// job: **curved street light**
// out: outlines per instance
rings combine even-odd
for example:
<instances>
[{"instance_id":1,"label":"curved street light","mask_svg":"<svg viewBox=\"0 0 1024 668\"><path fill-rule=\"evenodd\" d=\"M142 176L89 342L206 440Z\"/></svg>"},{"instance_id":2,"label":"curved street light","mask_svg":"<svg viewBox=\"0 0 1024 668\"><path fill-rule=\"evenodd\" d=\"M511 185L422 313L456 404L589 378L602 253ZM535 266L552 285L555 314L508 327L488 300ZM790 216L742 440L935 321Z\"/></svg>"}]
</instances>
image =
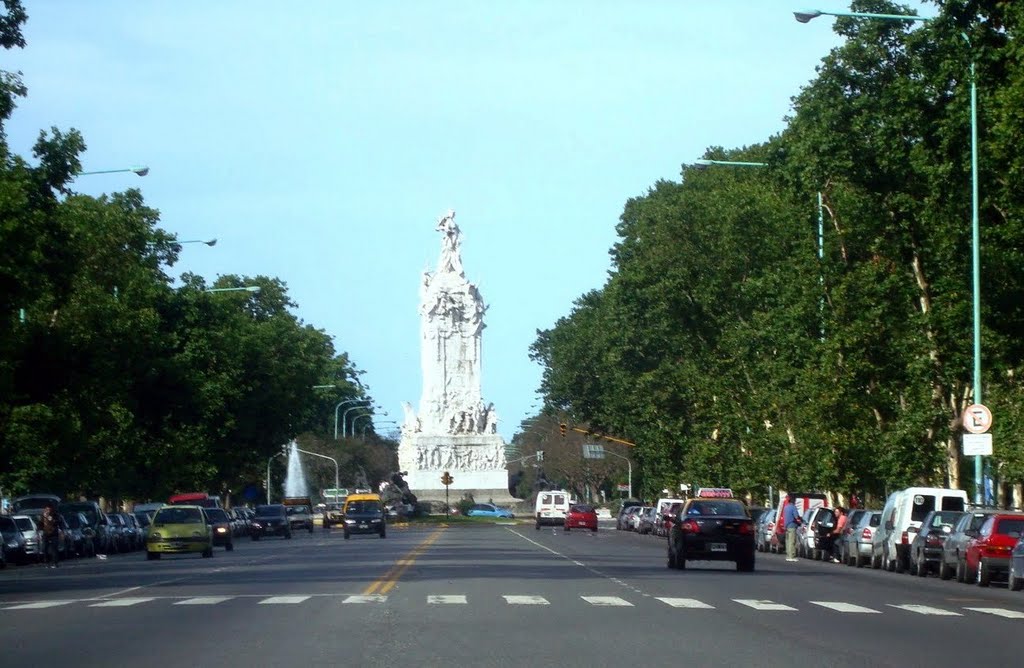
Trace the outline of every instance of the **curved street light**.
<instances>
[{"instance_id":1,"label":"curved street light","mask_svg":"<svg viewBox=\"0 0 1024 668\"><path fill-rule=\"evenodd\" d=\"M233 292L260 292L261 288L260 286L246 286L242 287L220 288L208 288L203 290L203 292L208 293Z\"/></svg>"},{"instance_id":2,"label":"curved street light","mask_svg":"<svg viewBox=\"0 0 1024 668\"><path fill-rule=\"evenodd\" d=\"M973 403L982 405L981 368L981 359L980 264L979 195L978 150L977 93L975 63L972 57L970 68L971 169L972 203L971 227L972 231L972 309L973 333ZM877 19L895 21L928 22L931 17L853 12L837 12L814 10L794 12L795 19L803 24L822 15L842 17ZM975 455L975 503L979 504L983 503L983 471L984 467L982 455ZM966 33L960 34L971 49L971 41Z\"/></svg>"},{"instance_id":3,"label":"curved street light","mask_svg":"<svg viewBox=\"0 0 1024 668\"><path fill-rule=\"evenodd\" d=\"M366 399L353 399L342 401L336 404L334 414L335 412L334 431L334 439L338 440L339 413L339 409L343 406L349 405L355 403L367 403L370 401Z\"/></svg>"},{"instance_id":4,"label":"curved street light","mask_svg":"<svg viewBox=\"0 0 1024 668\"><path fill-rule=\"evenodd\" d=\"M129 168L114 169L108 170L101 170L77 172L75 176L91 175L130 172L142 177L148 175L149 171L149 166L134 166Z\"/></svg>"},{"instance_id":5,"label":"curved street light","mask_svg":"<svg viewBox=\"0 0 1024 668\"><path fill-rule=\"evenodd\" d=\"M346 437L347 433L346 424L347 426L347 414L350 412L361 408L367 410L371 408L367 406L356 405L345 410L342 414L341 426L342 428L342 438ZM360 400L361 403L370 403L371 400L365 399L367 400ZM380 405L372 407L375 409L380 409ZM386 414L386 412L382 414Z\"/></svg>"}]
</instances>

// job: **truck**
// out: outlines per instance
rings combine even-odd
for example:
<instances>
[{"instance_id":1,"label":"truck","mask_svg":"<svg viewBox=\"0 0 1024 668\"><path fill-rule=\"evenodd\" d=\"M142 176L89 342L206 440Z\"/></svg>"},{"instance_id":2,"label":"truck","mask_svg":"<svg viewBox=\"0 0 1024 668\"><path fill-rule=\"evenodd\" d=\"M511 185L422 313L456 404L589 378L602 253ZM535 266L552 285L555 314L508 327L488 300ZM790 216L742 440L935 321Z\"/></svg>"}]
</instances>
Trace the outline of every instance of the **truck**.
<instances>
[{"instance_id":1,"label":"truck","mask_svg":"<svg viewBox=\"0 0 1024 668\"><path fill-rule=\"evenodd\" d=\"M307 529L309 533L313 533L314 528L312 512L312 502L310 497L284 497L281 503L285 506L289 522L290 529Z\"/></svg>"}]
</instances>

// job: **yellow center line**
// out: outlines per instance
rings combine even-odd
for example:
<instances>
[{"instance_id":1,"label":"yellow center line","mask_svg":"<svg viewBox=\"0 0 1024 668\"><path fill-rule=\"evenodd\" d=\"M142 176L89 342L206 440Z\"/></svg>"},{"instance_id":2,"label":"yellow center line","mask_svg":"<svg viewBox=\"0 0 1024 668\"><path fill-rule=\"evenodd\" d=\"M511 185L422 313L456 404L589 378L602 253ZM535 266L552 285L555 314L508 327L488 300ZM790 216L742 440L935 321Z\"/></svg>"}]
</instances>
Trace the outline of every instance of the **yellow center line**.
<instances>
[{"instance_id":1,"label":"yellow center line","mask_svg":"<svg viewBox=\"0 0 1024 668\"><path fill-rule=\"evenodd\" d=\"M408 553L398 560L392 568L382 577L371 584L364 590L363 595L385 594L393 588L404 573L440 536L444 529L440 527Z\"/></svg>"}]
</instances>

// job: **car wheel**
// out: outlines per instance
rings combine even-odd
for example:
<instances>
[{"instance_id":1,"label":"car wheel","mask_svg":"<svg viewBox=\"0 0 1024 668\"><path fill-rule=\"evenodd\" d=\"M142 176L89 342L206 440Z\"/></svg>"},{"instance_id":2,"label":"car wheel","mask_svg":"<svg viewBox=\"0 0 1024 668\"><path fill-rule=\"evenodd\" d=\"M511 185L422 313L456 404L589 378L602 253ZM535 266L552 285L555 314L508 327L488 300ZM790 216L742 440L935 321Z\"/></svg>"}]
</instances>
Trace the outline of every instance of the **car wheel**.
<instances>
[{"instance_id":1,"label":"car wheel","mask_svg":"<svg viewBox=\"0 0 1024 668\"><path fill-rule=\"evenodd\" d=\"M568 533L571 530L570 527L566 526L563 527L564 532Z\"/></svg>"},{"instance_id":2,"label":"car wheel","mask_svg":"<svg viewBox=\"0 0 1024 668\"><path fill-rule=\"evenodd\" d=\"M539 522L537 522L535 526L536 531L537 530L540 530L541 526Z\"/></svg>"},{"instance_id":3,"label":"car wheel","mask_svg":"<svg viewBox=\"0 0 1024 668\"><path fill-rule=\"evenodd\" d=\"M311 536L314 532L313 526L311 524L308 529L309 534L311 534Z\"/></svg>"},{"instance_id":4,"label":"car wheel","mask_svg":"<svg viewBox=\"0 0 1024 668\"><path fill-rule=\"evenodd\" d=\"M965 568L964 564L962 560L958 560L957 563L955 573L955 578L958 583L965 583Z\"/></svg>"},{"instance_id":5,"label":"car wheel","mask_svg":"<svg viewBox=\"0 0 1024 668\"><path fill-rule=\"evenodd\" d=\"M383 529L378 536L382 539L386 538L386 533Z\"/></svg>"},{"instance_id":6,"label":"car wheel","mask_svg":"<svg viewBox=\"0 0 1024 668\"><path fill-rule=\"evenodd\" d=\"M1018 577L1015 572L1015 569L1011 566L1008 577L1008 588L1012 591L1019 591L1024 588L1024 578Z\"/></svg>"},{"instance_id":7,"label":"car wheel","mask_svg":"<svg viewBox=\"0 0 1024 668\"><path fill-rule=\"evenodd\" d=\"M755 569L755 558L752 553L748 558L739 559L736 563L736 570L739 572L753 572Z\"/></svg>"},{"instance_id":8,"label":"car wheel","mask_svg":"<svg viewBox=\"0 0 1024 668\"><path fill-rule=\"evenodd\" d=\"M598 529L595 525L595 527L592 527L591 530L594 534L595 533L599 530Z\"/></svg>"},{"instance_id":9,"label":"car wheel","mask_svg":"<svg viewBox=\"0 0 1024 668\"><path fill-rule=\"evenodd\" d=\"M251 539L253 541L258 541L260 540L260 536L257 534L252 534Z\"/></svg>"},{"instance_id":10,"label":"car wheel","mask_svg":"<svg viewBox=\"0 0 1024 668\"><path fill-rule=\"evenodd\" d=\"M152 552L147 551L147 560L156 560L160 558L160 553Z\"/></svg>"},{"instance_id":11,"label":"car wheel","mask_svg":"<svg viewBox=\"0 0 1024 668\"><path fill-rule=\"evenodd\" d=\"M350 539L350 532L346 531L344 533L344 539L346 540Z\"/></svg>"},{"instance_id":12,"label":"car wheel","mask_svg":"<svg viewBox=\"0 0 1024 668\"><path fill-rule=\"evenodd\" d=\"M214 548L210 547L203 551L202 556L204 558L212 558L213 556L213 549Z\"/></svg>"},{"instance_id":13,"label":"car wheel","mask_svg":"<svg viewBox=\"0 0 1024 668\"><path fill-rule=\"evenodd\" d=\"M979 566L976 573L976 584L981 587L989 587L991 579L991 573L988 560L982 558L979 562Z\"/></svg>"},{"instance_id":14,"label":"car wheel","mask_svg":"<svg viewBox=\"0 0 1024 668\"><path fill-rule=\"evenodd\" d=\"M673 552L669 547L667 555L667 567L670 569L676 569L676 559Z\"/></svg>"},{"instance_id":15,"label":"car wheel","mask_svg":"<svg viewBox=\"0 0 1024 668\"><path fill-rule=\"evenodd\" d=\"M234 550L233 541L226 544L226 551L232 551Z\"/></svg>"},{"instance_id":16,"label":"car wheel","mask_svg":"<svg viewBox=\"0 0 1024 668\"><path fill-rule=\"evenodd\" d=\"M912 562L912 573L920 577L926 577L928 573L928 568L923 559L919 558L916 562Z\"/></svg>"},{"instance_id":17,"label":"car wheel","mask_svg":"<svg viewBox=\"0 0 1024 668\"><path fill-rule=\"evenodd\" d=\"M811 552L811 560L812 560L816 561L821 560L822 551L818 549L812 549Z\"/></svg>"},{"instance_id":18,"label":"car wheel","mask_svg":"<svg viewBox=\"0 0 1024 668\"><path fill-rule=\"evenodd\" d=\"M292 535L291 531L288 531L284 536L285 539L288 540L292 539Z\"/></svg>"},{"instance_id":19,"label":"car wheel","mask_svg":"<svg viewBox=\"0 0 1024 668\"><path fill-rule=\"evenodd\" d=\"M952 568L947 564L944 557L942 557L939 562L938 569L938 574L939 578L943 580L948 580L952 578L953 572Z\"/></svg>"},{"instance_id":20,"label":"car wheel","mask_svg":"<svg viewBox=\"0 0 1024 668\"><path fill-rule=\"evenodd\" d=\"M874 554L871 555L870 562L871 568L876 570L881 568L881 557Z\"/></svg>"}]
</instances>

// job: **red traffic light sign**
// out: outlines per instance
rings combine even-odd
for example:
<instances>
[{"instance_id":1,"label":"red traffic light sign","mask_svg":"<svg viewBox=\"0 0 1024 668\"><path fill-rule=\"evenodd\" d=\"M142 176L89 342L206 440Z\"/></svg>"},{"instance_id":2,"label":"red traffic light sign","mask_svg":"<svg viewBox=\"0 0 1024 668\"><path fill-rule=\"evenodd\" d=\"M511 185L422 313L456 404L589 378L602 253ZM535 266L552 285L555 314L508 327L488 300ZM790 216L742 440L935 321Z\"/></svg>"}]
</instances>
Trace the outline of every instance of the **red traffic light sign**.
<instances>
[{"instance_id":1,"label":"red traffic light sign","mask_svg":"<svg viewBox=\"0 0 1024 668\"><path fill-rule=\"evenodd\" d=\"M454 482L454 478L450 475L448 471L446 471L441 475L441 480L442 484L446 486L450 485Z\"/></svg>"}]
</instances>

